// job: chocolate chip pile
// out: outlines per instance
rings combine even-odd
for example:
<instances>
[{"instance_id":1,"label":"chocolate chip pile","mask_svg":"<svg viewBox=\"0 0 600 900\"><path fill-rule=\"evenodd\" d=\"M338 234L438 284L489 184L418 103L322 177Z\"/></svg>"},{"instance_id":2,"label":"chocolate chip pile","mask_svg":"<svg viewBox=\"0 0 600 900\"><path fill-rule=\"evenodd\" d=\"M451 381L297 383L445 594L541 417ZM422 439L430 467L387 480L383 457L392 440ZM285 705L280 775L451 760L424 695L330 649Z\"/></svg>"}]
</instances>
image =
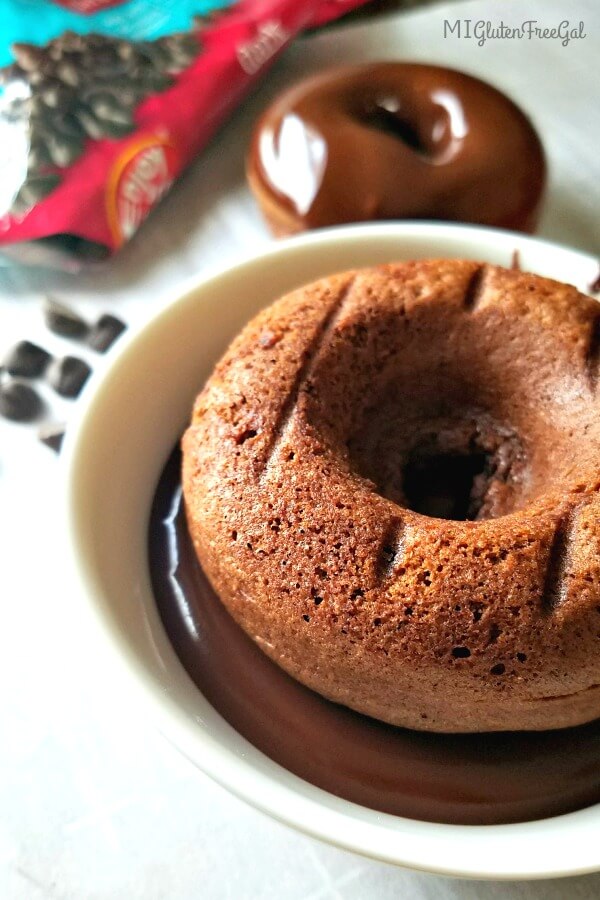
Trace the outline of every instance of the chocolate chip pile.
<instances>
[{"instance_id":1,"label":"chocolate chip pile","mask_svg":"<svg viewBox=\"0 0 600 900\"><path fill-rule=\"evenodd\" d=\"M39 394L30 382L42 378L62 397L72 399L78 397L92 370L88 363L79 357L72 355L53 357L47 350L28 340L22 340L12 347L5 356L0 367L0 416L15 422L30 422L40 417L43 410L43 403ZM105 353L124 331L126 326L119 318L111 314L104 314L91 326L71 308L48 297L43 308L45 324L51 332L74 341L80 340L99 353ZM55 424L44 424L37 434L42 442L58 452L64 435L64 426Z\"/></svg>"},{"instance_id":2,"label":"chocolate chip pile","mask_svg":"<svg viewBox=\"0 0 600 900\"><path fill-rule=\"evenodd\" d=\"M53 191L61 179L59 171L71 165L82 154L86 139L120 138L135 130L134 111L143 99L170 86L176 75L187 67L199 53L201 45L197 33L185 32L171 34L152 41L133 42L96 33L81 35L67 30L44 46L22 43L12 44L15 63L0 70L0 87L14 86L9 95L6 91L1 115L7 121L23 127L29 140L26 178L13 202L11 213L22 214Z\"/></svg>"}]
</instances>

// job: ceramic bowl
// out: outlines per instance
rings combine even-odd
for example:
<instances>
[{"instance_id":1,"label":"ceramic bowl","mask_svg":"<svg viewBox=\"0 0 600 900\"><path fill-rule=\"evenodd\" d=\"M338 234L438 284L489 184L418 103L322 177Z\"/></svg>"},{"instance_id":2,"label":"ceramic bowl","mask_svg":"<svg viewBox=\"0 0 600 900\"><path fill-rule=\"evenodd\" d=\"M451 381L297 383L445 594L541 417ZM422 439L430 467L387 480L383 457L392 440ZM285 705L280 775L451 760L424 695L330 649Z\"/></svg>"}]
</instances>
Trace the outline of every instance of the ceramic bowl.
<instances>
[{"instance_id":1,"label":"ceramic bowl","mask_svg":"<svg viewBox=\"0 0 600 900\"><path fill-rule=\"evenodd\" d=\"M232 337L262 307L289 290L321 276L356 267L414 258L463 257L510 266L514 250L519 250L521 268L568 282L585 291L598 273L595 258L538 239L477 227L422 223L389 223L351 226L309 233L271 246L268 250L224 271L201 276L179 287L162 311L137 333L127 336L86 388L78 421L68 434L64 449L67 532L78 597L85 614L91 658L97 648L123 688L132 690L137 706L143 705L162 733L194 763L229 790L283 822L325 841L381 860L421 870L464 877L496 879L553 877L600 870L600 805L541 821L495 826L463 826L417 821L383 814L335 797L288 772L253 747L218 714L188 677L169 643L155 606L147 566L147 525L152 499L163 465L188 419L194 398Z\"/></svg>"}]
</instances>

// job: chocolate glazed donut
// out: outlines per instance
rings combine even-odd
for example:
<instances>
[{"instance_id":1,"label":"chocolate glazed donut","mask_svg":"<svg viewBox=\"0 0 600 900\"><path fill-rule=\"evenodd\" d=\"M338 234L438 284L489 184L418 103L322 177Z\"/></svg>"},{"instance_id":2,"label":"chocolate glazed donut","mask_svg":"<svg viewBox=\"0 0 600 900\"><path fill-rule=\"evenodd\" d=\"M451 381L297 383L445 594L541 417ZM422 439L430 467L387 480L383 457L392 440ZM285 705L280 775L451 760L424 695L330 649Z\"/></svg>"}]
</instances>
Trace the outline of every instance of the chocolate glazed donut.
<instances>
[{"instance_id":1,"label":"chocolate glazed donut","mask_svg":"<svg viewBox=\"0 0 600 900\"><path fill-rule=\"evenodd\" d=\"M468 222L530 232L536 227L546 175L545 159L540 140L525 114L504 94L482 81L454 70L428 65L401 63L382 63L331 70L303 81L280 95L259 120L253 135L247 166L248 181L274 234L281 235L346 222L385 219L429 219Z\"/></svg>"}]
</instances>

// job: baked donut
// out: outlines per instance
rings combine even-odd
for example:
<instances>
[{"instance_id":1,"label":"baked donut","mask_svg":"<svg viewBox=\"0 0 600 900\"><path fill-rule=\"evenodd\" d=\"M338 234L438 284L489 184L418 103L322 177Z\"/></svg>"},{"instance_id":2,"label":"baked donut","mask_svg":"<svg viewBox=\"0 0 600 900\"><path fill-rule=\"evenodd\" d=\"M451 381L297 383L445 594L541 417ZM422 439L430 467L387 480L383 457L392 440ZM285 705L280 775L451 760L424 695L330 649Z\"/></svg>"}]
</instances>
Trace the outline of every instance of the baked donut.
<instances>
[{"instance_id":1,"label":"baked donut","mask_svg":"<svg viewBox=\"0 0 600 900\"><path fill-rule=\"evenodd\" d=\"M574 725L600 717L600 305L572 287L526 273L469 261L441 260L396 264L333 276L296 290L260 313L232 343L196 401L193 419L183 439L183 490L190 532L201 564L231 615L272 659L295 678L326 697L394 725L437 731L542 730Z\"/></svg>"},{"instance_id":2,"label":"baked donut","mask_svg":"<svg viewBox=\"0 0 600 900\"><path fill-rule=\"evenodd\" d=\"M468 222L530 232L536 227L545 180L545 160L540 140L526 116L509 98L481 80L448 68L406 63L381 63L334 69L304 80L281 94L258 121L252 137L247 166L249 184L272 231L278 236L340 223L384 219L429 219Z\"/></svg>"}]
</instances>

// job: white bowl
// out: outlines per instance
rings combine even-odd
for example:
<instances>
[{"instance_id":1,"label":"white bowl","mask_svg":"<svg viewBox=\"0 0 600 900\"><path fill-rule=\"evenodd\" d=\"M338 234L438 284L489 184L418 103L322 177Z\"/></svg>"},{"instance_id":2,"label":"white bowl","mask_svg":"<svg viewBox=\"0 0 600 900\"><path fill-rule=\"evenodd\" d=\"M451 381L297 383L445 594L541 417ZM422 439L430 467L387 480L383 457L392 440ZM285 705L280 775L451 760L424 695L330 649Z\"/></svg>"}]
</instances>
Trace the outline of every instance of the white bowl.
<instances>
[{"instance_id":1,"label":"white bowl","mask_svg":"<svg viewBox=\"0 0 600 900\"><path fill-rule=\"evenodd\" d=\"M255 749L214 710L185 672L166 635L155 606L147 566L147 523L154 491L164 463L188 419L194 397L232 336L262 307L290 289L324 275L351 268L409 258L464 257L510 266L513 251L518 248L522 268L572 283L585 291L598 273L595 258L533 238L477 227L422 223L357 225L315 232L273 245L269 250L234 267L187 283L179 296L137 334L129 336L88 385L78 421L68 435L64 450L67 480L67 529L80 602L91 615L90 652L100 644L116 665L119 683L134 689L136 704L144 703L162 733L192 761L226 788L278 819L316 837L378 859L426 871L468 877L496 879L553 877L600 870L600 805L541 821L495 826L463 826L416 821L380 813L336 797L296 777Z\"/></svg>"}]
</instances>

